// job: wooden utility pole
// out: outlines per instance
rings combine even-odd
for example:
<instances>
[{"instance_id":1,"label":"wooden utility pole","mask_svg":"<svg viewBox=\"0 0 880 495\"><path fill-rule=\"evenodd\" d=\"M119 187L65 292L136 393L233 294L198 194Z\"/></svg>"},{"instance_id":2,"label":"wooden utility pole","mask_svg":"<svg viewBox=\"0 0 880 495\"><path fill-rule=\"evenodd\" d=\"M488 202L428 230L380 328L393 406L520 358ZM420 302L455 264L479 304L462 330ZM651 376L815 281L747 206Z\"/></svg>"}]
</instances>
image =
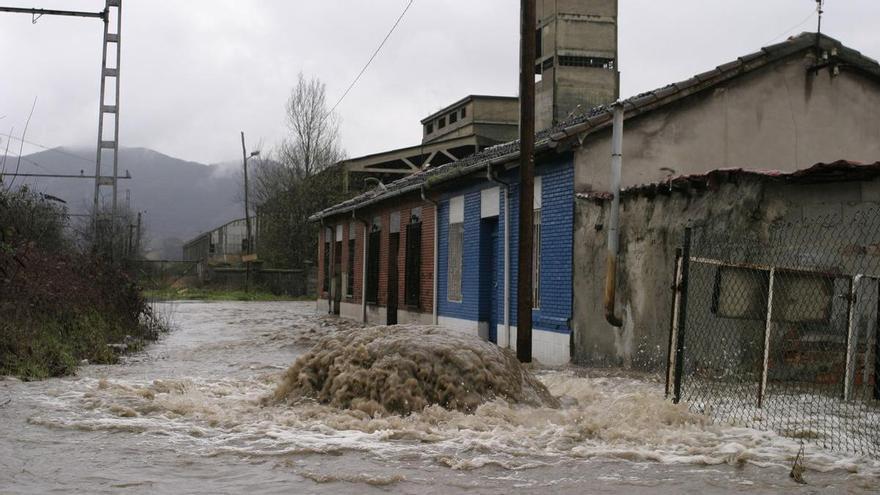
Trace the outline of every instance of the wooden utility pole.
<instances>
[{"instance_id":1,"label":"wooden utility pole","mask_svg":"<svg viewBox=\"0 0 880 495\"><path fill-rule=\"evenodd\" d=\"M248 156L245 143L245 135L243 131L241 133L241 137L243 156L244 193L245 220L246 228L246 232L245 236L246 242L246 248L243 254L244 256L248 256L252 253L251 242L251 225L249 211L249 191L247 166ZM248 292L250 283L250 262L248 257L248 261L245 262L246 270L245 291Z\"/></svg>"},{"instance_id":2,"label":"wooden utility pole","mask_svg":"<svg viewBox=\"0 0 880 495\"><path fill-rule=\"evenodd\" d=\"M533 213L534 197L535 103L536 24L536 0L521 0L521 50L520 73L520 159L519 222L517 309L517 356L520 362L532 362L533 257L534 217Z\"/></svg>"}]
</instances>

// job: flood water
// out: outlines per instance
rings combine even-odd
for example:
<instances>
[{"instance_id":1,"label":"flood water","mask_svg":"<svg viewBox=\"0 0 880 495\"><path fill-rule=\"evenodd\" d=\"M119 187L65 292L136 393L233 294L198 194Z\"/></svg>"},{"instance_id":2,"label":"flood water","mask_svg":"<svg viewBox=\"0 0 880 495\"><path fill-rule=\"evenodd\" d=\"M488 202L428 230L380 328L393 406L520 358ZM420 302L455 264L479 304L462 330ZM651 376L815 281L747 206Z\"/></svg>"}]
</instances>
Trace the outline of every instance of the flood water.
<instances>
[{"instance_id":1,"label":"flood water","mask_svg":"<svg viewBox=\"0 0 880 495\"><path fill-rule=\"evenodd\" d=\"M773 434L729 425L717 425L663 399L663 385L656 377L578 369L536 370L539 379L564 403L561 409L509 405L500 401L486 403L471 414L432 407L414 415L371 418L365 414L314 404L291 406L267 402L287 367L324 333L347 323L314 314L314 303L208 303L188 302L161 305L160 310L172 313L176 329L148 349L116 366L84 366L77 377L27 383L8 378L0 380L0 493L459 493L756 493L877 493L880 489L880 462L806 447L806 485L796 484L787 476L800 443Z\"/></svg>"}]
</instances>

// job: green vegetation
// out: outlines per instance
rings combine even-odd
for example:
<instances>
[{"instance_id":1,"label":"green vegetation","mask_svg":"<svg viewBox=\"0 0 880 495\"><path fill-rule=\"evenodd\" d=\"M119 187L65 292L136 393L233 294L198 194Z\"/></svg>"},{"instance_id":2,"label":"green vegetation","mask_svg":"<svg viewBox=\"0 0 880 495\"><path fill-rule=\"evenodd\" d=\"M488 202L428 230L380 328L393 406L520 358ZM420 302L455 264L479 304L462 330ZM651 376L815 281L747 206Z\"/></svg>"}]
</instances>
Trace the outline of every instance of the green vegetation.
<instances>
[{"instance_id":1,"label":"green vegetation","mask_svg":"<svg viewBox=\"0 0 880 495\"><path fill-rule=\"evenodd\" d=\"M0 190L0 375L12 374L24 379L37 379L72 374L83 360L93 363L115 363L121 354L139 349L147 342L155 340L168 325L152 309L124 268L95 253L108 251L71 237L69 232L74 231L64 208L51 198L21 188L16 191Z\"/></svg>"},{"instance_id":2,"label":"green vegetation","mask_svg":"<svg viewBox=\"0 0 880 495\"><path fill-rule=\"evenodd\" d=\"M253 291L247 292L240 290L199 289L187 288L178 289L172 288L166 288L157 290L148 290L144 292L144 296L151 300L162 301L185 300L216 301L307 301L313 299L310 297L296 297L281 295L276 295L268 292L260 291Z\"/></svg>"}]
</instances>

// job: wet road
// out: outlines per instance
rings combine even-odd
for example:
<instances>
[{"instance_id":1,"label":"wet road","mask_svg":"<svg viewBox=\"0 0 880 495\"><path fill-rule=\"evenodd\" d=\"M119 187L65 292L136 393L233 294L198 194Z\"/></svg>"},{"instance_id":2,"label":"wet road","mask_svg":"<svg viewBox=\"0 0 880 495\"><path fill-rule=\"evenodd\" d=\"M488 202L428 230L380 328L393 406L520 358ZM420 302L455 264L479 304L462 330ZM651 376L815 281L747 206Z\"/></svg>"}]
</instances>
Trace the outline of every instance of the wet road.
<instances>
[{"instance_id":1,"label":"wet road","mask_svg":"<svg viewBox=\"0 0 880 495\"><path fill-rule=\"evenodd\" d=\"M172 313L176 329L157 344L117 366L87 366L75 377L27 384L7 377L0 382L0 493L509 493L538 491L548 493L877 493L880 489L880 462L807 448L806 486L793 483L787 475L800 444L765 432L711 423L663 400L661 382L650 377L585 370L538 370L539 378L567 405L558 410L489 402L470 415L433 407L413 416L378 418L313 404L296 406L264 405L284 370L322 334L343 323L315 315L310 303L186 303L164 304L161 310Z\"/></svg>"}]
</instances>

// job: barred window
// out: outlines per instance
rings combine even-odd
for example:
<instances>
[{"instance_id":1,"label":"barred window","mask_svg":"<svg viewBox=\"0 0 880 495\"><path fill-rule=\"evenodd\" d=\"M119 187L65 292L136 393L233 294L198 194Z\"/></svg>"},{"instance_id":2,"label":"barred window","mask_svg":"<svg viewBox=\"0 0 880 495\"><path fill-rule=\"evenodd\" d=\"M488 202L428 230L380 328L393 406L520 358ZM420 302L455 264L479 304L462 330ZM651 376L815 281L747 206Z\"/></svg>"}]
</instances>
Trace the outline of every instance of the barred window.
<instances>
[{"instance_id":1,"label":"barred window","mask_svg":"<svg viewBox=\"0 0 880 495\"><path fill-rule=\"evenodd\" d=\"M462 279L463 257L464 222L449 224L448 261L448 283L447 292L448 300L458 302L462 302Z\"/></svg>"},{"instance_id":2,"label":"barred window","mask_svg":"<svg viewBox=\"0 0 880 495\"><path fill-rule=\"evenodd\" d=\"M411 217L411 223L407 225L406 230L405 275L405 302L408 306L419 307L420 299L421 278L420 274L421 262L421 239L422 225L420 216L414 213Z\"/></svg>"},{"instance_id":3,"label":"barred window","mask_svg":"<svg viewBox=\"0 0 880 495\"><path fill-rule=\"evenodd\" d=\"M329 291L330 285L330 267L331 261L330 257L331 243L332 232L330 229L326 229L324 234L325 238L324 239L323 268L323 278L322 291Z\"/></svg>"},{"instance_id":4,"label":"barred window","mask_svg":"<svg viewBox=\"0 0 880 495\"><path fill-rule=\"evenodd\" d=\"M540 290L541 286L540 282L541 266L541 226L542 210L537 208L534 212L533 239L533 279L532 283L533 289L533 308L536 309L540 308Z\"/></svg>"},{"instance_id":5,"label":"barred window","mask_svg":"<svg viewBox=\"0 0 880 495\"><path fill-rule=\"evenodd\" d=\"M356 244L356 232L357 224L353 222L349 225L348 255L347 260L347 268L346 295L349 297L354 297L354 291L355 268Z\"/></svg>"},{"instance_id":6,"label":"barred window","mask_svg":"<svg viewBox=\"0 0 880 495\"><path fill-rule=\"evenodd\" d=\"M374 220L373 225L369 234L368 257L366 297L368 303L378 303L379 283L379 271L381 240L381 219L377 216Z\"/></svg>"}]
</instances>

